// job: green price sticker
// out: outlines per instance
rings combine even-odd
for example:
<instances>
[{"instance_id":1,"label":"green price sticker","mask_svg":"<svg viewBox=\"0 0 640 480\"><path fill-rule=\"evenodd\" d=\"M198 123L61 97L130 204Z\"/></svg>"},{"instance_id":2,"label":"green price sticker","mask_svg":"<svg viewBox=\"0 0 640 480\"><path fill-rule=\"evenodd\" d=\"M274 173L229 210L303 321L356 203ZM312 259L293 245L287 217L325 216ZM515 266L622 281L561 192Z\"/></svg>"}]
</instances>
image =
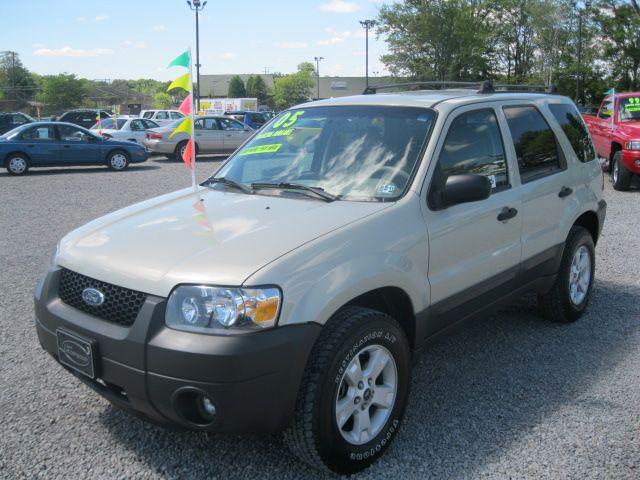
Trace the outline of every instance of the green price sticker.
<instances>
[{"instance_id":1,"label":"green price sticker","mask_svg":"<svg viewBox=\"0 0 640 480\"><path fill-rule=\"evenodd\" d=\"M282 144L269 144L267 145L261 145L249 148L240 152L239 155L242 156L249 155L253 155L267 153L274 153L278 151L282 146Z\"/></svg>"},{"instance_id":2,"label":"green price sticker","mask_svg":"<svg viewBox=\"0 0 640 480\"><path fill-rule=\"evenodd\" d=\"M292 127L297 121L305 112L303 111L299 111L295 112L287 112L279 119L273 124L272 129L280 129L278 128L286 129Z\"/></svg>"}]
</instances>

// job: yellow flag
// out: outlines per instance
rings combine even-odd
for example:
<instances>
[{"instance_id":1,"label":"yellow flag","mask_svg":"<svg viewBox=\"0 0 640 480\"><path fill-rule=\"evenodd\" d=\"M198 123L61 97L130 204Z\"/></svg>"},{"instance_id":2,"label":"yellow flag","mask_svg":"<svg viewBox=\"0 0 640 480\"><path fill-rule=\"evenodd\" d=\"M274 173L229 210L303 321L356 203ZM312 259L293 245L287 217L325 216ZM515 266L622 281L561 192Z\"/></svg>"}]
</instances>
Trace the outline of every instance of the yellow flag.
<instances>
[{"instance_id":1,"label":"yellow flag","mask_svg":"<svg viewBox=\"0 0 640 480\"><path fill-rule=\"evenodd\" d=\"M178 133L182 132L186 133L190 135L192 133L191 122L191 117L189 116L185 117L182 121L177 127L169 136L169 138L171 138Z\"/></svg>"},{"instance_id":2,"label":"yellow flag","mask_svg":"<svg viewBox=\"0 0 640 480\"><path fill-rule=\"evenodd\" d=\"M167 93L168 92L175 88L181 88L189 93L191 91L191 87L189 79L189 75L188 73L179 77L172 82L167 89Z\"/></svg>"}]
</instances>

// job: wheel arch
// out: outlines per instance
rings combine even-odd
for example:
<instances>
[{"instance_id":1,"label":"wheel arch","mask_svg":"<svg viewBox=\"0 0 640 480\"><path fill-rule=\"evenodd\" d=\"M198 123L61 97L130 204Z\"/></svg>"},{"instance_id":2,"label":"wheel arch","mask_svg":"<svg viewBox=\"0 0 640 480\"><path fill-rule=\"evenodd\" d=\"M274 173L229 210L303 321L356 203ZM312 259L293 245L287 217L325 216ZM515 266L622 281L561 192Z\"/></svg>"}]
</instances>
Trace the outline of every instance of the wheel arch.
<instances>
[{"instance_id":1,"label":"wheel arch","mask_svg":"<svg viewBox=\"0 0 640 480\"><path fill-rule=\"evenodd\" d=\"M113 146L115 147L111 148L106 152L105 157L105 161L108 161L109 158L113 153L120 152L124 153L130 161L131 160L131 156L129 152L124 148L119 146Z\"/></svg>"},{"instance_id":2,"label":"wheel arch","mask_svg":"<svg viewBox=\"0 0 640 480\"><path fill-rule=\"evenodd\" d=\"M22 156L26 157L27 161L31 163L32 160L30 156L25 152L18 150L12 150L5 155L2 161L2 166L5 167L7 166L7 162L10 156L15 154L19 154Z\"/></svg>"},{"instance_id":3,"label":"wheel arch","mask_svg":"<svg viewBox=\"0 0 640 480\"><path fill-rule=\"evenodd\" d=\"M618 143L620 142L613 141L611 144L609 160L610 164L610 168L612 165L613 159L616 153L623 150L622 144Z\"/></svg>"},{"instance_id":4,"label":"wheel arch","mask_svg":"<svg viewBox=\"0 0 640 480\"><path fill-rule=\"evenodd\" d=\"M592 237L595 245L598 240L600 229L599 220L597 214L593 211L590 210L583 213L577 218L573 224L573 226L580 226L588 230Z\"/></svg>"}]
</instances>

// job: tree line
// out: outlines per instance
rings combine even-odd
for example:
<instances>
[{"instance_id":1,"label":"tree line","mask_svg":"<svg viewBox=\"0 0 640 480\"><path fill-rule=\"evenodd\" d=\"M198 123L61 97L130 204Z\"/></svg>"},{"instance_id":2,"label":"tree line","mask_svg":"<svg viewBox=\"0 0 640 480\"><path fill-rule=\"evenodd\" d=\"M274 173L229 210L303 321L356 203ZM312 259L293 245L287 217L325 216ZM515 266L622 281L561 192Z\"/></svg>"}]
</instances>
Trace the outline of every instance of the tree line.
<instances>
[{"instance_id":1,"label":"tree line","mask_svg":"<svg viewBox=\"0 0 640 480\"><path fill-rule=\"evenodd\" d=\"M386 38L389 53L380 58L393 75L420 80L474 81L490 79L497 83L556 85L560 92L575 99L580 103L597 104L609 88L621 90L636 90L640 88L640 11L636 1L610 0L580 1L570 0L405 0L382 6L377 21L377 33Z\"/></svg>"}]
</instances>

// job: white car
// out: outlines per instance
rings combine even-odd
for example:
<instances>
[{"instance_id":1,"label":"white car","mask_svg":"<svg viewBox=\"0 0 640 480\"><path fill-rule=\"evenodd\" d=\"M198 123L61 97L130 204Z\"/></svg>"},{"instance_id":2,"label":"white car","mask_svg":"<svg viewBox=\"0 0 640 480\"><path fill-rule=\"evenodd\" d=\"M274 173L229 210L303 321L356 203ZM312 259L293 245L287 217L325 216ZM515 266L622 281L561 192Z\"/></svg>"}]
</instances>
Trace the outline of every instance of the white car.
<instances>
[{"instance_id":1,"label":"white car","mask_svg":"<svg viewBox=\"0 0 640 480\"><path fill-rule=\"evenodd\" d=\"M123 141L129 141L142 144L145 138L145 134L146 130L161 127L154 121L142 118L124 118L120 117L116 119L107 119L102 121L101 125L95 124L91 130L102 132L102 136L108 139L113 139Z\"/></svg>"},{"instance_id":2,"label":"white car","mask_svg":"<svg viewBox=\"0 0 640 480\"><path fill-rule=\"evenodd\" d=\"M145 119L152 120L162 126L166 125L180 119L186 116L178 110L143 110L140 115L140 117Z\"/></svg>"}]
</instances>

